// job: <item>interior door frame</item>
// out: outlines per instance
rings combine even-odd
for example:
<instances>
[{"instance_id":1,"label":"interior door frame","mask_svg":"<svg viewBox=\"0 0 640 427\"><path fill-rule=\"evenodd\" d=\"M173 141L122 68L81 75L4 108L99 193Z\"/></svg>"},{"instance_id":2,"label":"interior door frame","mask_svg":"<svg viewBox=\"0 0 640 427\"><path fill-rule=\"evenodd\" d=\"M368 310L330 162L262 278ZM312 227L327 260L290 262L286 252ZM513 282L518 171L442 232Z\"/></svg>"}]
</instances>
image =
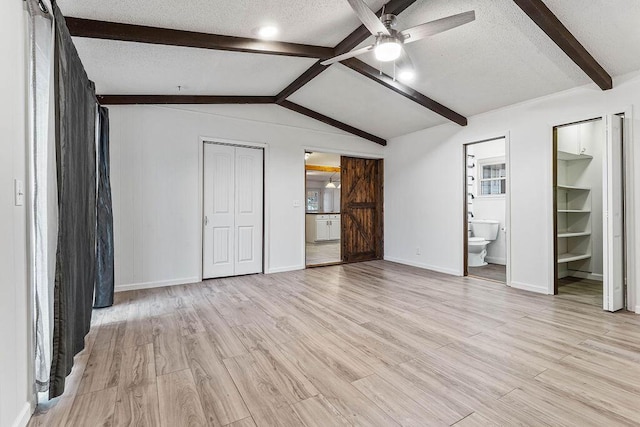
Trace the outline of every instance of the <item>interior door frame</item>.
<instances>
[{"instance_id":1,"label":"interior door frame","mask_svg":"<svg viewBox=\"0 0 640 427\"><path fill-rule=\"evenodd\" d=\"M262 260L262 274L269 273L269 262L270 256L268 243L270 234L270 216L269 207L270 201L268 164L269 166L270 148L269 143L234 140L212 137L200 136L197 143L198 159L198 215L197 213L199 244L198 269L199 281L203 281L204 235L204 231L203 227L204 221L204 147L206 143L220 144L237 147L247 147L263 150L263 213Z\"/></svg>"},{"instance_id":2,"label":"interior door frame","mask_svg":"<svg viewBox=\"0 0 640 427\"><path fill-rule=\"evenodd\" d=\"M385 156L383 153L377 154L362 152L343 150L324 147L310 146L304 146L300 148L300 166L303 191L304 191L303 203L301 205L301 241L302 269L315 268L319 266L307 266L306 263L306 183L306 161L304 157L306 152L316 152L334 154L341 156L355 157L365 159L384 160ZM341 261L334 264L341 264L344 262ZM326 266L324 264L318 267ZM341 220L341 227L343 226Z\"/></svg>"},{"instance_id":3,"label":"interior door frame","mask_svg":"<svg viewBox=\"0 0 640 427\"><path fill-rule=\"evenodd\" d=\"M636 221L633 214L635 200L640 199L640 195L636 195L637 187L634 183L634 173L633 106L625 106L605 113L601 111L591 114L571 114L563 119L549 124L549 133L552 143L548 145L551 149L551 178L552 188L551 195L552 199L550 205L552 210L550 216L552 223L552 256L549 275L550 278L548 292L551 296L557 294L558 271L557 264L557 220L556 215L557 197L555 188L557 184L557 161L556 157L557 145L555 131L557 127L599 119L604 122L603 143L606 144L606 133L608 129L606 117L611 114L615 115L624 114L623 125L623 184L624 192L623 196L624 226L623 234L624 246L624 269L626 286L625 297L625 308L640 314L640 306L634 306L638 289L637 278L637 272L634 260L636 255L635 243L637 239L636 230ZM585 120L584 117L593 117Z\"/></svg>"},{"instance_id":4,"label":"interior door frame","mask_svg":"<svg viewBox=\"0 0 640 427\"><path fill-rule=\"evenodd\" d=\"M468 204L467 195L468 191L467 182L467 150L469 146L486 142L498 140L504 138L505 146L506 180L505 209L505 225L506 231L505 235L506 257L506 278L505 285L510 287L512 286L511 249L511 159L510 146L511 142L510 131L506 131L500 136L489 137L463 144L462 148L463 170L462 182L463 192L462 191L463 201L462 232L463 242L463 265L462 267L463 277L469 276L468 265Z\"/></svg>"}]
</instances>

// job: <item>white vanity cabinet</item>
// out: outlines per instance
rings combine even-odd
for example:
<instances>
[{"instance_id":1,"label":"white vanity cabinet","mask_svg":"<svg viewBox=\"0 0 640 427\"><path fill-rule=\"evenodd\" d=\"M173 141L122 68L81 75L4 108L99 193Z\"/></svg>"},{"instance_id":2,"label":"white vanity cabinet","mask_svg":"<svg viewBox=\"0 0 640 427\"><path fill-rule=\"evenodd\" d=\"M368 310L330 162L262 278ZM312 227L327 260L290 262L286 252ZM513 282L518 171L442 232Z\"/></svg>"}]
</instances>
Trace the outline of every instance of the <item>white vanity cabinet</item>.
<instances>
[{"instance_id":1,"label":"white vanity cabinet","mask_svg":"<svg viewBox=\"0 0 640 427\"><path fill-rule=\"evenodd\" d=\"M306 214L306 241L311 243L323 241L338 240L341 238L341 233L340 214Z\"/></svg>"}]
</instances>

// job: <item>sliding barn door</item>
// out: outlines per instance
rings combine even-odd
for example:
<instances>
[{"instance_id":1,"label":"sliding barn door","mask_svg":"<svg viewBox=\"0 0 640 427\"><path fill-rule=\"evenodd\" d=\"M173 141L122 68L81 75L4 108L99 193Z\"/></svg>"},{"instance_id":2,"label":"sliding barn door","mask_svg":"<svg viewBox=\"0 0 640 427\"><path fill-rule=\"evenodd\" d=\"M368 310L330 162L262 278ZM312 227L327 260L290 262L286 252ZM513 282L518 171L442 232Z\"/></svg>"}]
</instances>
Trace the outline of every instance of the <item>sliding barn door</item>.
<instances>
[{"instance_id":1,"label":"sliding barn door","mask_svg":"<svg viewBox=\"0 0 640 427\"><path fill-rule=\"evenodd\" d=\"M204 159L203 212L204 216L203 249L203 279L257 273L262 271L263 199L263 150L217 144L204 143Z\"/></svg>"},{"instance_id":2,"label":"sliding barn door","mask_svg":"<svg viewBox=\"0 0 640 427\"><path fill-rule=\"evenodd\" d=\"M341 157L341 211L342 229L341 233L342 245L342 258L344 262L353 262L380 259L383 257L383 160Z\"/></svg>"}]
</instances>

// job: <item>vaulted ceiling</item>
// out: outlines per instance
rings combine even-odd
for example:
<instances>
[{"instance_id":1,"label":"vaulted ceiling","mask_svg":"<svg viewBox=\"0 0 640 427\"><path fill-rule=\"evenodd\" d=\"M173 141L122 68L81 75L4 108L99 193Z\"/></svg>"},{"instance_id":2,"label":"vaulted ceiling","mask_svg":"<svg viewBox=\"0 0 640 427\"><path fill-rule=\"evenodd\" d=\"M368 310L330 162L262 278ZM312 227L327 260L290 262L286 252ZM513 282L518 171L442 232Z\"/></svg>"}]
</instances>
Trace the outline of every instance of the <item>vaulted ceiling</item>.
<instances>
[{"instance_id":1,"label":"vaulted ceiling","mask_svg":"<svg viewBox=\"0 0 640 427\"><path fill-rule=\"evenodd\" d=\"M476 21L407 46L419 75L409 86L466 117L591 82L590 78L511 0L418 0L399 15L399 27L404 28L468 10L476 10ZM173 95L220 95L275 96L315 63L316 59L158 45L75 37L74 41L90 78L94 80L98 94ZM279 41L333 47L358 27L360 22L345 0L242 0L226 1L192 0L185 2L170 0L57 0L64 16L242 37L255 37L255 29L265 24L275 24L280 28ZM385 139L444 123L449 120L340 64L334 64L287 99L296 104ZM640 69L640 26L640 2L634 0L543 0L548 7L609 74L616 76ZM268 112L265 116L276 122L301 124L290 111L269 105L228 108L228 114L238 117L255 115L261 108ZM375 68L380 66L371 53L359 58ZM365 0L372 10L380 10L385 0ZM192 109L223 111L225 106L188 106ZM381 67L385 73L392 74L392 69Z\"/></svg>"}]
</instances>

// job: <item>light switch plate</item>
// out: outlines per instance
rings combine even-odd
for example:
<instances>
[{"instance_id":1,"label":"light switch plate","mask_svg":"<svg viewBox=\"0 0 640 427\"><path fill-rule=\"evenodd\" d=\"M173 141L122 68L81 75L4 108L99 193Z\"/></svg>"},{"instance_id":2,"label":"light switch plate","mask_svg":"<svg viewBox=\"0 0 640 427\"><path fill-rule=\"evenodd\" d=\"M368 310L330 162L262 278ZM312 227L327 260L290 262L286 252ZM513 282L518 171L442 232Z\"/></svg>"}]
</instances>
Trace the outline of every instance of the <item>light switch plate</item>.
<instances>
[{"instance_id":1,"label":"light switch plate","mask_svg":"<svg viewBox=\"0 0 640 427\"><path fill-rule=\"evenodd\" d=\"M24 188L23 181L16 179L14 180L15 198L15 206L23 206L24 204Z\"/></svg>"}]
</instances>

